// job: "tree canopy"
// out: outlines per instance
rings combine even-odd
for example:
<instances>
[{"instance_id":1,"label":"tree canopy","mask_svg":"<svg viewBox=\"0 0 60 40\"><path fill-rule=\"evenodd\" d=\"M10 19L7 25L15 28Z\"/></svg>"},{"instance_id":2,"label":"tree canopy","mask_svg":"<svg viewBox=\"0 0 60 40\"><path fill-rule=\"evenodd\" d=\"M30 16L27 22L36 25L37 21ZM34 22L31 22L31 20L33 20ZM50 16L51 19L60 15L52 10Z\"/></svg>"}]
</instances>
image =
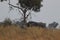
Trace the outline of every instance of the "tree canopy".
<instances>
[{"instance_id":1,"label":"tree canopy","mask_svg":"<svg viewBox=\"0 0 60 40\"><path fill-rule=\"evenodd\" d=\"M30 9L28 10L32 9L34 11L40 11L40 9L42 6L41 2L44 0L20 0L18 1L21 6L21 7L26 8Z\"/></svg>"},{"instance_id":2,"label":"tree canopy","mask_svg":"<svg viewBox=\"0 0 60 40\"><path fill-rule=\"evenodd\" d=\"M36 12L40 11L40 9L43 5L40 3L44 0L18 0L18 2L22 8L28 8L30 11L32 9L34 11L38 11ZM6 1L8 0L1 0L1 2Z\"/></svg>"}]
</instances>

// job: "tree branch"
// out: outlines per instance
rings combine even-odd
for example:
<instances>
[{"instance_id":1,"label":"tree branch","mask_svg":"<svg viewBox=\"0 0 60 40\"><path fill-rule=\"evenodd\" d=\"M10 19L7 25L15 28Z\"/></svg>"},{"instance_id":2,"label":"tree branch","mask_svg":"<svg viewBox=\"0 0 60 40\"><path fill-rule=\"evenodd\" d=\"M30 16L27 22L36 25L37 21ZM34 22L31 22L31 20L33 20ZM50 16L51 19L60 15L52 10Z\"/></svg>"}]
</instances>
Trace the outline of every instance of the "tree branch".
<instances>
[{"instance_id":1,"label":"tree branch","mask_svg":"<svg viewBox=\"0 0 60 40\"><path fill-rule=\"evenodd\" d=\"M23 13L21 13L21 12L18 8L18 10L21 14L23 17Z\"/></svg>"},{"instance_id":2,"label":"tree branch","mask_svg":"<svg viewBox=\"0 0 60 40\"><path fill-rule=\"evenodd\" d=\"M25 17L28 18L28 16L32 13L28 12L30 13Z\"/></svg>"},{"instance_id":3,"label":"tree branch","mask_svg":"<svg viewBox=\"0 0 60 40\"><path fill-rule=\"evenodd\" d=\"M23 12L23 9L19 7L15 6L11 4L9 4L9 5L22 10Z\"/></svg>"}]
</instances>

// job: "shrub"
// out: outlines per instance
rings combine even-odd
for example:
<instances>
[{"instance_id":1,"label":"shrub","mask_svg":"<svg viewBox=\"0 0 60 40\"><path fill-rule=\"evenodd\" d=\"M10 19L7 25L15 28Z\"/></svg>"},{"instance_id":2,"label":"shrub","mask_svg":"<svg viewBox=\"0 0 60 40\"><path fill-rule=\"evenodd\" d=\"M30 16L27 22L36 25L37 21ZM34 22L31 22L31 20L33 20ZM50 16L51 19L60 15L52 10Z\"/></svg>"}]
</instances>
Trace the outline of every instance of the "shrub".
<instances>
[{"instance_id":1,"label":"shrub","mask_svg":"<svg viewBox=\"0 0 60 40\"><path fill-rule=\"evenodd\" d=\"M12 21L8 18L7 18L3 21L5 25L11 25L12 23Z\"/></svg>"}]
</instances>

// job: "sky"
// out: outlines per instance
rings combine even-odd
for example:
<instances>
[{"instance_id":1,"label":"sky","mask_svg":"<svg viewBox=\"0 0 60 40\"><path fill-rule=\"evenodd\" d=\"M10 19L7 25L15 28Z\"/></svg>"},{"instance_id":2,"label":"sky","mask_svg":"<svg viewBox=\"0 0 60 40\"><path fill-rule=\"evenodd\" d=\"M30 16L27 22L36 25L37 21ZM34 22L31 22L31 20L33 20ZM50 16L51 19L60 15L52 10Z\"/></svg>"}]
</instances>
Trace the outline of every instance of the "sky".
<instances>
[{"instance_id":1,"label":"sky","mask_svg":"<svg viewBox=\"0 0 60 40\"><path fill-rule=\"evenodd\" d=\"M60 5L60 0L43 0L42 5L43 3L43 7L42 7L40 12L34 13L36 12L32 12L32 16L31 14L32 18L29 20L32 21L43 22L48 24L54 22L55 21L59 23L60 25L60 7L59 3ZM8 0L6 3L5 1L1 3L0 1L0 21L2 21L6 18L9 18L13 20L18 19L22 16L20 14L17 9L17 8L12 9L14 10L9 11L9 9ZM16 2L17 4L17 0L12 0L11 3L15 5Z\"/></svg>"}]
</instances>

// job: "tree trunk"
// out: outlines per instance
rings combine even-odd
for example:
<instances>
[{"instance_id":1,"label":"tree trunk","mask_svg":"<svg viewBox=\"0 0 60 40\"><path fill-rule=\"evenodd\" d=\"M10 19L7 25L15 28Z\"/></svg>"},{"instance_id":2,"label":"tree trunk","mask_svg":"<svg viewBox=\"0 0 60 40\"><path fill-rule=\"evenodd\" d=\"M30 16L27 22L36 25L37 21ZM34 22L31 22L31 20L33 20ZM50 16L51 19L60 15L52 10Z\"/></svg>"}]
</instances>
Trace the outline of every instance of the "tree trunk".
<instances>
[{"instance_id":1,"label":"tree trunk","mask_svg":"<svg viewBox=\"0 0 60 40\"><path fill-rule=\"evenodd\" d=\"M25 24L27 20L26 19L26 13L24 13L24 19L23 20Z\"/></svg>"},{"instance_id":2,"label":"tree trunk","mask_svg":"<svg viewBox=\"0 0 60 40\"><path fill-rule=\"evenodd\" d=\"M27 22L26 18L26 14L27 10L25 8L23 12L24 16L23 14L24 19L23 20L24 24L28 23Z\"/></svg>"}]
</instances>

